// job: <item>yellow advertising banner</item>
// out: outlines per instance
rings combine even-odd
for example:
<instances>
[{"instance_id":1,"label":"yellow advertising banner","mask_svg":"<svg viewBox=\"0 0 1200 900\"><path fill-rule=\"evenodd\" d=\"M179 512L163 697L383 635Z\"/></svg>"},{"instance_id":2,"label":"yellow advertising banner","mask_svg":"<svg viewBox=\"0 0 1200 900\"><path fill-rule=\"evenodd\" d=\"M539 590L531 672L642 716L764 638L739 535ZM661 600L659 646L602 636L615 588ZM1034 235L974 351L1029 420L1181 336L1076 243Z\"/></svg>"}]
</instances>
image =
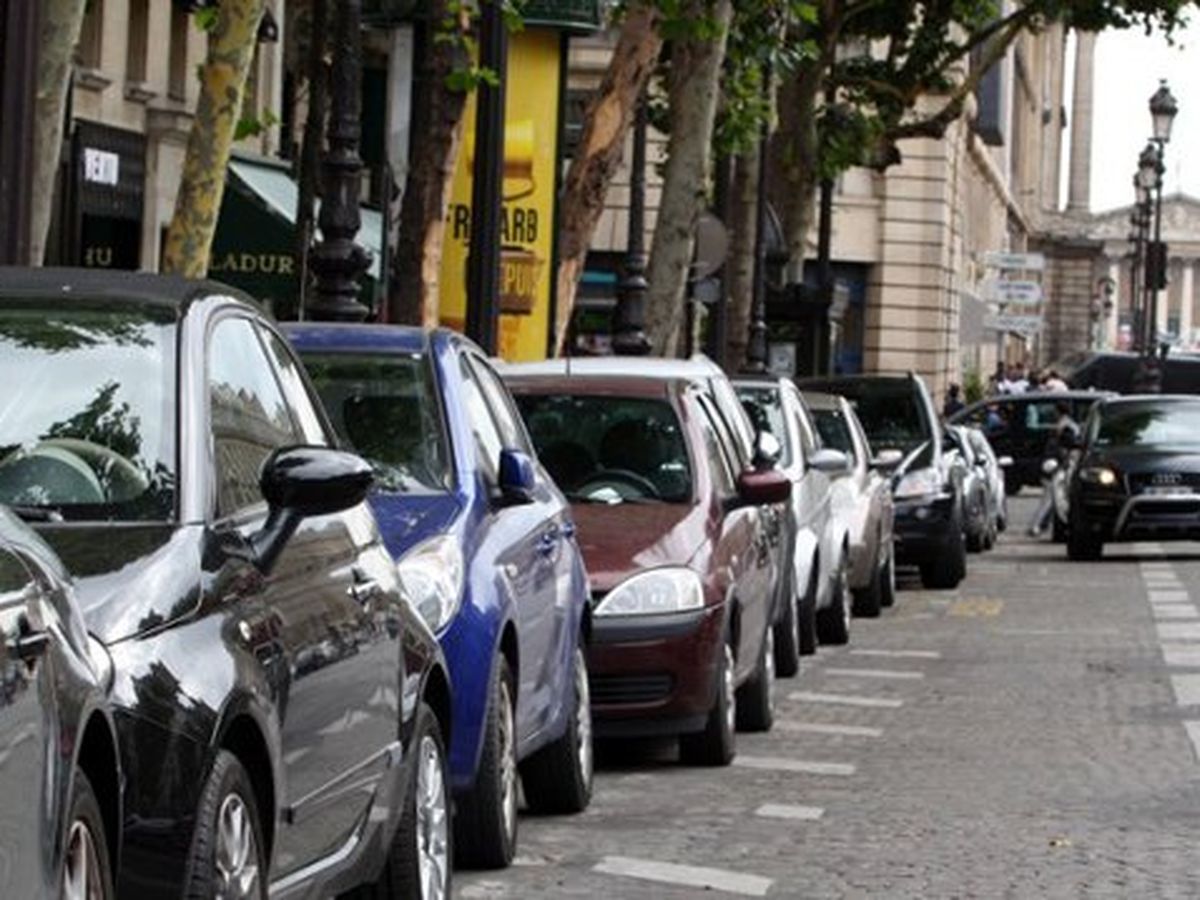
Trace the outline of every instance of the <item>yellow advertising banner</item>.
<instances>
[{"instance_id":1,"label":"yellow advertising banner","mask_svg":"<svg viewBox=\"0 0 1200 900\"><path fill-rule=\"evenodd\" d=\"M553 30L529 29L511 35L506 86L506 124L501 237L500 317L498 331L498 355L510 361L538 360L546 357L553 265L553 251L559 99L560 34ZM441 268L440 317L442 324L462 332L466 317L466 291L472 199L472 170L475 154L475 102L468 105L465 138L454 173Z\"/></svg>"}]
</instances>

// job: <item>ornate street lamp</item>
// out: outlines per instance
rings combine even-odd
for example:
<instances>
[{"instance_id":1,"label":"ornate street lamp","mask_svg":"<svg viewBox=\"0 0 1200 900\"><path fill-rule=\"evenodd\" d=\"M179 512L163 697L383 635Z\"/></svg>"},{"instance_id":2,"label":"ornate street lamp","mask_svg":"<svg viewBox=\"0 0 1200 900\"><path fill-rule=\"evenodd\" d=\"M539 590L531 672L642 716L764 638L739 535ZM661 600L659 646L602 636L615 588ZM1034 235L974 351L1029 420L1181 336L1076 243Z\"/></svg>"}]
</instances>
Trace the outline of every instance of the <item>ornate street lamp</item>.
<instances>
[{"instance_id":1,"label":"ornate street lamp","mask_svg":"<svg viewBox=\"0 0 1200 900\"><path fill-rule=\"evenodd\" d=\"M1164 144L1169 142L1173 121L1178 112L1178 104L1164 79L1160 83L1158 90L1150 98L1149 104L1152 120L1154 140L1160 144Z\"/></svg>"},{"instance_id":2,"label":"ornate street lamp","mask_svg":"<svg viewBox=\"0 0 1200 900\"><path fill-rule=\"evenodd\" d=\"M628 214L627 245L622 275L617 291L617 300L612 323L612 349L616 355L639 356L650 353L652 346L645 332L645 299L648 288L646 277L645 229L646 167L648 112L645 94L638 100L633 127L633 148L630 172L630 205Z\"/></svg>"}]
</instances>

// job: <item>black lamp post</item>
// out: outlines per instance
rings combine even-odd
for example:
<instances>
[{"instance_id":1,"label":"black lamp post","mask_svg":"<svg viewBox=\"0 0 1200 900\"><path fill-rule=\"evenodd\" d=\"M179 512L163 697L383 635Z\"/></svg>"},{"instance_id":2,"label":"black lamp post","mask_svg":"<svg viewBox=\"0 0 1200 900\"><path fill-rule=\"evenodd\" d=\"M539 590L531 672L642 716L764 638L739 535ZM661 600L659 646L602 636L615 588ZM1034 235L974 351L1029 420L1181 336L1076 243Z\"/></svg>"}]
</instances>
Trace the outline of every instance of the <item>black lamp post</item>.
<instances>
[{"instance_id":1,"label":"black lamp post","mask_svg":"<svg viewBox=\"0 0 1200 900\"><path fill-rule=\"evenodd\" d=\"M1147 353L1154 354L1158 333L1157 310L1157 293L1163 286L1161 235L1161 193L1163 166L1160 147L1152 142L1146 145L1139 158L1139 186L1148 195L1147 208L1153 203L1154 227L1152 239L1147 242L1144 263L1144 293L1147 310L1144 349Z\"/></svg>"},{"instance_id":2,"label":"black lamp post","mask_svg":"<svg viewBox=\"0 0 1200 900\"><path fill-rule=\"evenodd\" d=\"M1129 235L1129 240L1133 246L1130 267L1130 306L1133 322L1133 341L1135 350L1141 352L1144 346L1145 312L1143 307L1142 272L1145 251L1148 193L1141 185L1139 175L1135 174L1133 178L1133 184L1135 191L1135 204L1129 220L1132 230Z\"/></svg>"},{"instance_id":3,"label":"black lamp post","mask_svg":"<svg viewBox=\"0 0 1200 900\"><path fill-rule=\"evenodd\" d=\"M647 261L645 250L645 177L648 118L645 95L638 100L633 127L633 145L630 175L630 199L626 256L623 265L622 277L617 290L617 300L612 323L612 349L615 354L637 356L648 354L652 348L644 330L645 320L645 301L648 285L645 275Z\"/></svg>"},{"instance_id":4,"label":"black lamp post","mask_svg":"<svg viewBox=\"0 0 1200 900\"><path fill-rule=\"evenodd\" d=\"M331 44L332 60L328 146L322 165L322 203L318 219L323 239L313 250L311 264L316 276L316 300L307 308L310 319L333 321L362 321L370 311L358 300L360 288L359 279L370 265L370 255L354 240L361 224L359 200L362 164L358 149L361 130L361 79L362 57L361 19L362 0L336 0L337 6Z\"/></svg>"}]
</instances>

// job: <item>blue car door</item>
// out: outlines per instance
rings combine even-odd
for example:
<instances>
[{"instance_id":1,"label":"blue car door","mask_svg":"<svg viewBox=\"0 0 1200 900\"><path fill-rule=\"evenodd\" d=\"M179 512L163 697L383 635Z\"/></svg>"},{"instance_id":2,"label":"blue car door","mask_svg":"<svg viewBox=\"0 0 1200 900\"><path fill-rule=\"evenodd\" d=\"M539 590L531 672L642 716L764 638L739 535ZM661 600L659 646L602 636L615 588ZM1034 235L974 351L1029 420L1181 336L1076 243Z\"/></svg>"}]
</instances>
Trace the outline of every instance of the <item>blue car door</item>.
<instances>
[{"instance_id":1,"label":"blue car door","mask_svg":"<svg viewBox=\"0 0 1200 900\"><path fill-rule=\"evenodd\" d=\"M552 512L553 493L543 484L538 486L532 503L493 509L489 540L495 541L496 573L513 599L518 633L519 661L517 714L518 742L523 746L537 739L553 711L550 674L555 665L555 637L560 628L557 621L555 563L562 554L563 528ZM467 411L476 440L480 469L494 486L500 451L505 448L529 453L527 439L500 383L480 354L465 350L460 358Z\"/></svg>"}]
</instances>

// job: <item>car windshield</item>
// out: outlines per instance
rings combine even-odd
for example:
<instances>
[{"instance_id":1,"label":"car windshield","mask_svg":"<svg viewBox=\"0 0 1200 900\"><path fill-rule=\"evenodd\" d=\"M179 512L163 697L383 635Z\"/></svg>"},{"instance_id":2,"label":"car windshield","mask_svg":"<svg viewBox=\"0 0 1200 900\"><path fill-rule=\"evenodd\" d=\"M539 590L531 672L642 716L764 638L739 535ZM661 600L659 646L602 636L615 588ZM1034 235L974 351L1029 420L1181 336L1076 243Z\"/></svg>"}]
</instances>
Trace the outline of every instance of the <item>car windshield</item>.
<instances>
[{"instance_id":1,"label":"car windshield","mask_svg":"<svg viewBox=\"0 0 1200 900\"><path fill-rule=\"evenodd\" d=\"M51 301L7 297L0 300L0 380L6 387L0 398L0 502L11 506L26 519L150 521L172 519L175 508L175 310L142 305L59 297Z\"/></svg>"},{"instance_id":2,"label":"car windshield","mask_svg":"<svg viewBox=\"0 0 1200 900\"><path fill-rule=\"evenodd\" d=\"M833 409L813 409L812 413L815 424L823 445L828 448L841 451L853 457L854 453L854 446L849 425L841 410Z\"/></svg>"},{"instance_id":3,"label":"car windshield","mask_svg":"<svg viewBox=\"0 0 1200 900\"><path fill-rule=\"evenodd\" d=\"M451 485L448 444L432 368L424 354L361 354L301 353L305 366L340 437L376 468L376 488L385 492L445 492Z\"/></svg>"},{"instance_id":4,"label":"car windshield","mask_svg":"<svg viewBox=\"0 0 1200 900\"><path fill-rule=\"evenodd\" d=\"M1100 417L1095 445L1112 448L1200 448L1200 402L1148 401L1144 402L1123 403L1104 409Z\"/></svg>"},{"instance_id":5,"label":"car windshield","mask_svg":"<svg viewBox=\"0 0 1200 900\"><path fill-rule=\"evenodd\" d=\"M541 461L560 487L572 501L608 503L658 501L672 503L687 502L692 497L692 479L688 453L678 416L670 403L665 400L611 396L558 394L518 394L515 398L523 415Z\"/></svg>"},{"instance_id":6,"label":"car windshield","mask_svg":"<svg viewBox=\"0 0 1200 900\"><path fill-rule=\"evenodd\" d=\"M886 449L897 449L907 453L931 437L929 425L923 416L913 387L905 380L839 382L827 387L828 392L842 394L854 409L875 455Z\"/></svg>"},{"instance_id":7,"label":"car windshield","mask_svg":"<svg viewBox=\"0 0 1200 900\"><path fill-rule=\"evenodd\" d=\"M770 433L777 439L782 450L778 465L785 467L791 463L791 446L781 396L779 389L738 386L737 394L752 423L757 431Z\"/></svg>"}]
</instances>

